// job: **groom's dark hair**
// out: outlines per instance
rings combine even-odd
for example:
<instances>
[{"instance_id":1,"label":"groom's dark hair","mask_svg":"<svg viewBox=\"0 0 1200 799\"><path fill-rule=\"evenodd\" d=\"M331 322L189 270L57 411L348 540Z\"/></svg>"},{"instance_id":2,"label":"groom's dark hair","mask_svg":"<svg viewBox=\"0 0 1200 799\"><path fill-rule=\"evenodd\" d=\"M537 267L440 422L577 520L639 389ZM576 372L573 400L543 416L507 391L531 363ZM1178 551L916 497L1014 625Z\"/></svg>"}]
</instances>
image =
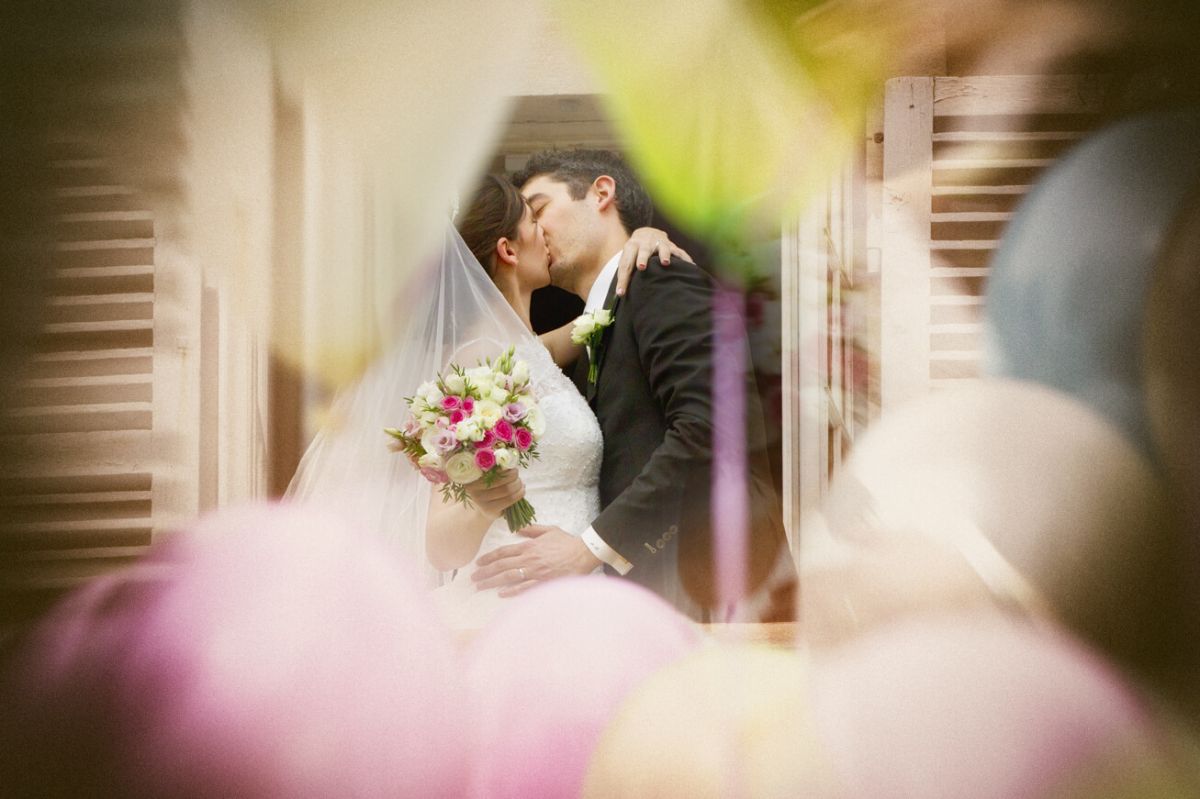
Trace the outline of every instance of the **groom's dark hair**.
<instances>
[{"instance_id":1,"label":"groom's dark hair","mask_svg":"<svg viewBox=\"0 0 1200 799\"><path fill-rule=\"evenodd\" d=\"M524 168L512 176L513 184L522 187L532 179L544 175L567 185L569 195L575 200L583 199L596 178L604 174L612 177L616 185L616 202L620 220L627 233L650 224L653 216L653 206L644 188L621 156L615 152L600 150L575 149L571 150L545 150L533 154Z\"/></svg>"}]
</instances>

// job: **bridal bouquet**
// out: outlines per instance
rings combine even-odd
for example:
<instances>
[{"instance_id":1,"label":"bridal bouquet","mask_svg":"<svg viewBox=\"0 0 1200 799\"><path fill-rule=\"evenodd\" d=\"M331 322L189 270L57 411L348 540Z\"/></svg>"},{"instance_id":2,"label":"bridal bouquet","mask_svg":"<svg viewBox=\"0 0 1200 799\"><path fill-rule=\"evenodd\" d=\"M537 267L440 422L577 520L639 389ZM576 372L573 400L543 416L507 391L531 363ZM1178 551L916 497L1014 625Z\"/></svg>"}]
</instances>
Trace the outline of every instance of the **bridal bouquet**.
<instances>
[{"instance_id":1,"label":"bridal bouquet","mask_svg":"<svg viewBox=\"0 0 1200 799\"><path fill-rule=\"evenodd\" d=\"M482 478L489 486L501 471L525 466L538 455L536 442L544 431L544 420L530 386L528 365L515 358L512 346L498 358L467 369L453 363L445 374L422 384L413 397L404 398L411 415L402 428L386 428L384 432L396 439L395 448L405 453L426 479L440 487L444 499L471 504L464 486ZM523 498L503 512L511 531L522 529L535 519L535 509Z\"/></svg>"}]
</instances>

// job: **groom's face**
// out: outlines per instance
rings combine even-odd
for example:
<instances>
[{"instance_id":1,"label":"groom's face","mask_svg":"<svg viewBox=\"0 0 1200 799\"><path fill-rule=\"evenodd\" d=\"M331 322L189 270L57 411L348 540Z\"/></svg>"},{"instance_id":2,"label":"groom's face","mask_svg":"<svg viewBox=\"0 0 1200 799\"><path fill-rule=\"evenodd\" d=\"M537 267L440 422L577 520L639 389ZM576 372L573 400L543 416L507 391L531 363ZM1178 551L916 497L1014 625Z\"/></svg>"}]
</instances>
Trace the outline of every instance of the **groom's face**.
<instances>
[{"instance_id":1,"label":"groom's face","mask_svg":"<svg viewBox=\"0 0 1200 799\"><path fill-rule=\"evenodd\" d=\"M553 285L575 292L576 277L587 256L587 232L590 228L587 196L579 200L572 199L567 184L543 175L534 177L523 186L522 191L532 210L535 219L543 230L550 257L550 277Z\"/></svg>"}]
</instances>

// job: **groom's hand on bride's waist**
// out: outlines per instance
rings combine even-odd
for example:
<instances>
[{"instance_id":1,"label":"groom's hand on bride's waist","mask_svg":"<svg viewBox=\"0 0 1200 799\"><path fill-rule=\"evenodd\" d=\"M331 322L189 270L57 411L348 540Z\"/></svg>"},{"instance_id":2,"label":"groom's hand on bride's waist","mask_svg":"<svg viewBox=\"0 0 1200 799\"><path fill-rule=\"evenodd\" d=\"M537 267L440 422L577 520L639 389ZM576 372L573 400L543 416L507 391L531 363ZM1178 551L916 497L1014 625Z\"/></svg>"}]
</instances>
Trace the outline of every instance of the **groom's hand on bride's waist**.
<instances>
[{"instance_id":1,"label":"groom's hand on bride's waist","mask_svg":"<svg viewBox=\"0 0 1200 799\"><path fill-rule=\"evenodd\" d=\"M555 526L534 524L522 529L519 534L528 537L529 541L500 547L481 556L475 562L477 569L471 575L477 589L498 588L501 596L515 595L541 582L565 576L592 573L601 562L580 539Z\"/></svg>"}]
</instances>

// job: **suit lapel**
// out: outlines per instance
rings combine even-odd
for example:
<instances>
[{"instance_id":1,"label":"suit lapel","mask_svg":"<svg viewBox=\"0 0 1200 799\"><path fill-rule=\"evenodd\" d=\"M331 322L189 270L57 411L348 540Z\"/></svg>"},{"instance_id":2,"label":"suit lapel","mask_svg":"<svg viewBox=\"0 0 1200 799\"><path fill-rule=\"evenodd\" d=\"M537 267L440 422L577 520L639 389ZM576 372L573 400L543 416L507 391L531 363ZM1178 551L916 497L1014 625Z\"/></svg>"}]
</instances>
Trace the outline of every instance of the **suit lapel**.
<instances>
[{"instance_id":1,"label":"suit lapel","mask_svg":"<svg viewBox=\"0 0 1200 799\"><path fill-rule=\"evenodd\" d=\"M589 403L594 405L594 401L602 369L607 355L608 347L612 334L612 330L616 323L616 315L621 298L615 295L616 281L615 277L609 288L603 307L609 309L613 316L613 323L602 331L599 351L595 354L597 366L597 379L595 383L587 382L586 398Z\"/></svg>"}]
</instances>

